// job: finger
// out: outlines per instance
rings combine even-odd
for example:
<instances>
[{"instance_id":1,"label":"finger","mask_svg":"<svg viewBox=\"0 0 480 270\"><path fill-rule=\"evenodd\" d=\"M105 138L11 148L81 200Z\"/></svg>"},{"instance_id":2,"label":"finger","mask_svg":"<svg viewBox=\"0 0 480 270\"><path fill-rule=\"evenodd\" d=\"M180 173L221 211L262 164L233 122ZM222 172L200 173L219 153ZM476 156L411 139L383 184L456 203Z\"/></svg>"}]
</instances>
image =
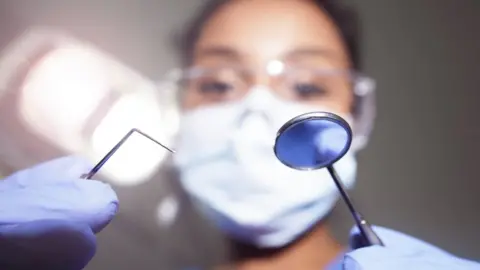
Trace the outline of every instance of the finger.
<instances>
[{"instance_id":1,"label":"finger","mask_svg":"<svg viewBox=\"0 0 480 270\"><path fill-rule=\"evenodd\" d=\"M80 223L57 220L42 220L11 227L0 231L0 249L3 253L0 257L0 266L4 269L40 269L63 270L79 270L84 268L94 255L96 250L96 239L89 227Z\"/></svg>"},{"instance_id":2,"label":"finger","mask_svg":"<svg viewBox=\"0 0 480 270\"><path fill-rule=\"evenodd\" d=\"M119 205L119 201L117 195L110 185L94 180L90 180L88 181L75 181L76 191L77 196L75 199L77 206L75 211L71 211L76 215L71 218L78 218L87 222L95 233L97 233L110 223L118 211Z\"/></svg>"},{"instance_id":3,"label":"finger","mask_svg":"<svg viewBox=\"0 0 480 270\"><path fill-rule=\"evenodd\" d=\"M13 188L5 190L0 190L0 226L12 224L23 224L38 220L48 219L65 220L89 225L94 232L98 232L106 226L113 218L117 212L118 208L118 198L111 186L95 180L87 181L78 180L67 184L29 186L28 188Z\"/></svg>"},{"instance_id":4,"label":"finger","mask_svg":"<svg viewBox=\"0 0 480 270\"><path fill-rule=\"evenodd\" d=\"M67 156L42 163L27 169L22 170L6 178L5 181L6 182L20 186L26 186L38 183L42 184L49 183L54 183L66 181L70 181L73 179L79 179L80 175L90 170L94 166L87 159L77 156Z\"/></svg>"}]
</instances>

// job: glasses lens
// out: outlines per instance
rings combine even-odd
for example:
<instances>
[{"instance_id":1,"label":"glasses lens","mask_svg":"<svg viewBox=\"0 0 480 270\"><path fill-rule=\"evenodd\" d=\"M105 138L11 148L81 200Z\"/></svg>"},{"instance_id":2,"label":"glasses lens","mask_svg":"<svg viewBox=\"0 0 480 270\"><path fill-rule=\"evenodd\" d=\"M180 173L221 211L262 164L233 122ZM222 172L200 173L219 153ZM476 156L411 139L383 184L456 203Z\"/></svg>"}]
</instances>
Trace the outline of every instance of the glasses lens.
<instances>
[{"instance_id":1,"label":"glasses lens","mask_svg":"<svg viewBox=\"0 0 480 270\"><path fill-rule=\"evenodd\" d=\"M184 91L184 98L194 102L199 105L210 105L237 100L242 98L248 90L248 83L246 80L245 76L241 70L230 68L219 68L215 69L195 70L186 74L185 78L182 81L182 87Z\"/></svg>"},{"instance_id":2,"label":"glasses lens","mask_svg":"<svg viewBox=\"0 0 480 270\"><path fill-rule=\"evenodd\" d=\"M348 104L352 94L352 81L350 77L347 73L334 71L302 70L292 70L278 77L275 91L283 98L289 100L310 105L335 108L339 104Z\"/></svg>"},{"instance_id":3,"label":"glasses lens","mask_svg":"<svg viewBox=\"0 0 480 270\"><path fill-rule=\"evenodd\" d=\"M283 99L313 105L330 105L341 102L348 102L352 94L352 80L350 75L345 72L309 69L289 69L282 73L270 78L271 91ZM182 88L184 91L184 97L197 105L209 105L238 100L244 97L251 87L256 84L254 73L250 72L246 69L230 68L215 68L213 69L193 69L186 73L182 81Z\"/></svg>"}]
</instances>

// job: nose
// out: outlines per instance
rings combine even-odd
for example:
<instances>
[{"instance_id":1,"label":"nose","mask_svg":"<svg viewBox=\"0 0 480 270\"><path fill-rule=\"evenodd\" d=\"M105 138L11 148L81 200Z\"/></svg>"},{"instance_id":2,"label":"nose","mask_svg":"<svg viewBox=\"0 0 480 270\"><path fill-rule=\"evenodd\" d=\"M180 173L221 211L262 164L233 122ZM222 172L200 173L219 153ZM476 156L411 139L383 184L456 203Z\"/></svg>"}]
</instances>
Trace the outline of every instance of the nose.
<instances>
[{"instance_id":1,"label":"nose","mask_svg":"<svg viewBox=\"0 0 480 270\"><path fill-rule=\"evenodd\" d=\"M273 105L274 99L273 94L269 88L265 86L257 86L249 91L243 102L244 109L239 118L239 125L243 125L247 122L250 123L252 118L256 119L256 125L260 125L260 122L263 122L262 126L266 126L270 129L273 125L273 120L270 111Z\"/></svg>"}]
</instances>

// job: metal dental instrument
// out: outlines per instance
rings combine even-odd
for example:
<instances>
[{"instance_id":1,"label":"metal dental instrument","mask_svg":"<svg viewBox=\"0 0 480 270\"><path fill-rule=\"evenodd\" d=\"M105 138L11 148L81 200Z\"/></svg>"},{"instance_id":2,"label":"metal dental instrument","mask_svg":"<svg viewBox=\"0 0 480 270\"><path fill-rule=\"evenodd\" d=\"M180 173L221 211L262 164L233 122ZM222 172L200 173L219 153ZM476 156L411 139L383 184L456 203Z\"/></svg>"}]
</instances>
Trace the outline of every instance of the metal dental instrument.
<instances>
[{"instance_id":1,"label":"metal dental instrument","mask_svg":"<svg viewBox=\"0 0 480 270\"><path fill-rule=\"evenodd\" d=\"M143 132L135 128L129 131L108 153L97 163L91 171L86 174L81 175L80 177L84 179L91 179L103 166L116 152L127 140L134 132L138 133L149 139L163 148L167 150L172 153L175 153L175 151L164 145L150 136Z\"/></svg>"},{"instance_id":2,"label":"metal dental instrument","mask_svg":"<svg viewBox=\"0 0 480 270\"><path fill-rule=\"evenodd\" d=\"M360 232L358 238L354 239L352 244L354 248L358 248L375 245L383 246L381 239L377 236L370 225L354 207L352 201L348 195L345 187L333 166L333 164L344 156L350 148L352 140L352 131L348 123L342 118L335 114L324 112L313 112L300 115L287 122L279 129L275 142L274 151L277 158L285 165L291 168L299 170L307 171L327 168L342 197L354 219L357 226Z\"/></svg>"}]
</instances>

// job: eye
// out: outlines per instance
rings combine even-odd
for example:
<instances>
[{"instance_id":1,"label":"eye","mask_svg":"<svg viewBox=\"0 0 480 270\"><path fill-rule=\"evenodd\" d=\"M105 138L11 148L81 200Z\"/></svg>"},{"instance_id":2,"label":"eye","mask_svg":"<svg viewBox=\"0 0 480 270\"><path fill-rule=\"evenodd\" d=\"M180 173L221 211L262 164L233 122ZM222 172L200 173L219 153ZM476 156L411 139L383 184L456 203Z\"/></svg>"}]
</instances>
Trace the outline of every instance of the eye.
<instances>
[{"instance_id":1,"label":"eye","mask_svg":"<svg viewBox=\"0 0 480 270\"><path fill-rule=\"evenodd\" d=\"M304 99L316 98L325 96L329 93L328 92L324 86L311 83L304 83L298 82L300 83L296 83L293 85L293 89L298 97Z\"/></svg>"},{"instance_id":2,"label":"eye","mask_svg":"<svg viewBox=\"0 0 480 270\"><path fill-rule=\"evenodd\" d=\"M198 89L202 94L211 95L220 95L225 94L234 88L231 84L217 80L207 80L202 82L198 85Z\"/></svg>"}]
</instances>

